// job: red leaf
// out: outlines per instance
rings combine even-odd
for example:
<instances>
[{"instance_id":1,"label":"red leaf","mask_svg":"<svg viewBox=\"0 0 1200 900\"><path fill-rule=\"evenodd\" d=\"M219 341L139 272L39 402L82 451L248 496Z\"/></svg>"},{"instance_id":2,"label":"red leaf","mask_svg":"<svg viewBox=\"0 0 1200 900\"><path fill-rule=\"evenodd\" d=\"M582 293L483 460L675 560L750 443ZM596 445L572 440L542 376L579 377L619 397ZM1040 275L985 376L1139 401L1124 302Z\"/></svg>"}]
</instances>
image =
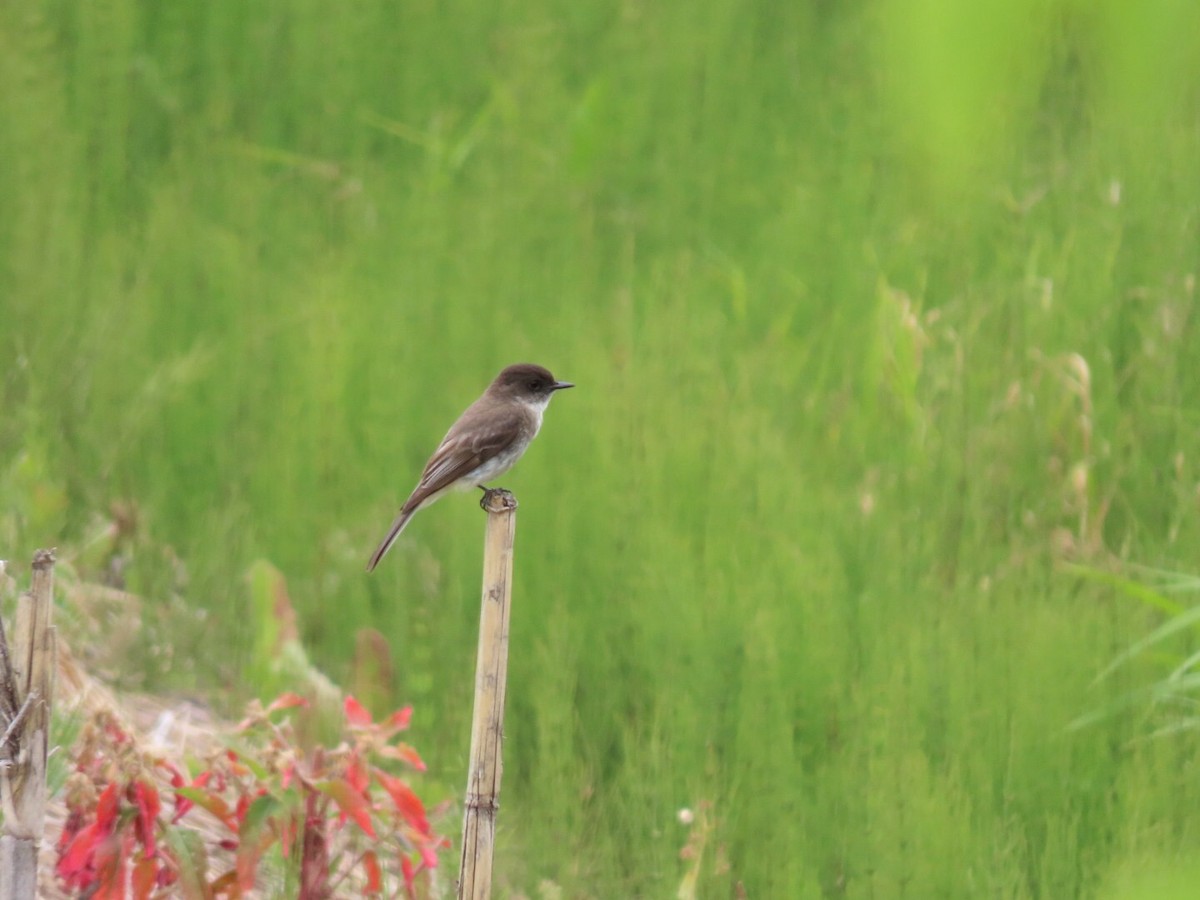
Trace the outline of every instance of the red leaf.
<instances>
[{"instance_id":1,"label":"red leaf","mask_svg":"<svg viewBox=\"0 0 1200 900\"><path fill-rule=\"evenodd\" d=\"M421 847L419 851L425 866L431 869L437 868L438 860L435 846L426 844Z\"/></svg>"},{"instance_id":2,"label":"red leaf","mask_svg":"<svg viewBox=\"0 0 1200 900\"><path fill-rule=\"evenodd\" d=\"M175 813L172 819L172 824L176 823L195 805L194 801L180 794L177 789L174 798ZM212 775L212 771L204 771L193 780L190 786L194 788L202 788L206 786ZM173 776L172 783L176 789L184 786L180 775L180 783L176 784Z\"/></svg>"},{"instance_id":3,"label":"red leaf","mask_svg":"<svg viewBox=\"0 0 1200 900\"><path fill-rule=\"evenodd\" d=\"M378 749L378 754L383 757L406 762L418 771L426 771L426 765L415 749L406 744L401 743L394 746L386 745Z\"/></svg>"},{"instance_id":4,"label":"red leaf","mask_svg":"<svg viewBox=\"0 0 1200 900\"><path fill-rule=\"evenodd\" d=\"M96 891L92 896L93 900L125 900L123 878L129 848L122 847L128 840L120 840L114 835L97 842L95 859L96 877ZM126 839L130 835L126 831Z\"/></svg>"},{"instance_id":5,"label":"red leaf","mask_svg":"<svg viewBox=\"0 0 1200 900\"><path fill-rule=\"evenodd\" d=\"M96 811L97 819L97 824L100 830L107 834L111 832L117 816L119 805L119 797L118 788L116 782L110 782L98 798Z\"/></svg>"},{"instance_id":6,"label":"red leaf","mask_svg":"<svg viewBox=\"0 0 1200 900\"><path fill-rule=\"evenodd\" d=\"M364 727L372 724L372 720L369 712L352 695L348 695L344 702L344 711L347 721L351 726Z\"/></svg>"},{"instance_id":7,"label":"red leaf","mask_svg":"<svg viewBox=\"0 0 1200 900\"><path fill-rule=\"evenodd\" d=\"M95 822L81 829L75 836L60 857L56 868L59 875L70 886L83 888L91 879L85 877L98 840L105 838Z\"/></svg>"},{"instance_id":8,"label":"red leaf","mask_svg":"<svg viewBox=\"0 0 1200 900\"><path fill-rule=\"evenodd\" d=\"M155 764L159 767L168 770L171 774L170 782L173 787L183 786L186 782L181 770L172 761L161 759Z\"/></svg>"},{"instance_id":9,"label":"red leaf","mask_svg":"<svg viewBox=\"0 0 1200 900\"><path fill-rule=\"evenodd\" d=\"M161 807L158 790L140 779L134 785L135 800L138 810L135 822L138 838L144 848L146 857L152 857L156 854L155 835L155 829L157 817Z\"/></svg>"},{"instance_id":10,"label":"red leaf","mask_svg":"<svg viewBox=\"0 0 1200 900\"><path fill-rule=\"evenodd\" d=\"M388 718L386 722L387 726L387 733L391 735L397 732L408 729L413 715L413 707L410 705L392 713Z\"/></svg>"},{"instance_id":11,"label":"red leaf","mask_svg":"<svg viewBox=\"0 0 1200 900\"><path fill-rule=\"evenodd\" d=\"M366 797L343 778L320 782L316 784L317 788L332 798L338 806L342 814L353 819L368 836L375 838L375 833L370 817L370 805Z\"/></svg>"},{"instance_id":12,"label":"red leaf","mask_svg":"<svg viewBox=\"0 0 1200 900\"><path fill-rule=\"evenodd\" d=\"M85 819L81 811L71 810L55 844L57 859L55 866L56 875L70 887L79 887L83 885L75 883L76 879L84 880L79 870L86 861L86 856L80 861L73 859L68 859L68 853L73 843L86 828L94 828L94 824L85 826Z\"/></svg>"},{"instance_id":13,"label":"red leaf","mask_svg":"<svg viewBox=\"0 0 1200 900\"><path fill-rule=\"evenodd\" d=\"M179 874L166 865L162 865L159 869L157 877L157 886L162 887L169 887L174 885L179 879Z\"/></svg>"},{"instance_id":14,"label":"red leaf","mask_svg":"<svg viewBox=\"0 0 1200 900\"><path fill-rule=\"evenodd\" d=\"M119 866L115 866L110 873L106 874L94 893L90 895L89 900L127 900L123 885L119 875Z\"/></svg>"},{"instance_id":15,"label":"red leaf","mask_svg":"<svg viewBox=\"0 0 1200 900\"><path fill-rule=\"evenodd\" d=\"M243 776L250 773L250 769L244 764L240 760L238 753L232 749L228 749L224 752L230 764L229 766L230 772L236 776Z\"/></svg>"},{"instance_id":16,"label":"red leaf","mask_svg":"<svg viewBox=\"0 0 1200 900\"><path fill-rule=\"evenodd\" d=\"M363 862L367 875L367 883L365 887L365 892L372 895L380 893L382 889L382 875L380 866L376 855L374 851L367 851L363 857Z\"/></svg>"},{"instance_id":17,"label":"red leaf","mask_svg":"<svg viewBox=\"0 0 1200 900\"><path fill-rule=\"evenodd\" d=\"M134 867L132 874L132 895L135 900L148 900L157 884L158 866L158 859L147 857L139 861Z\"/></svg>"},{"instance_id":18,"label":"red leaf","mask_svg":"<svg viewBox=\"0 0 1200 900\"><path fill-rule=\"evenodd\" d=\"M410 859L406 856L401 856L401 866L407 894L411 897L415 897L415 873L413 865Z\"/></svg>"},{"instance_id":19,"label":"red leaf","mask_svg":"<svg viewBox=\"0 0 1200 900\"><path fill-rule=\"evenodd\" d=\"M430 835L430 828L422 802L404 781L378 770L375 773L380 783L391 797L396 808L407 821L422 835Z\"/></svg>"},{"instance_id":20,"label":"red leaf","mask_svg":"<svg viewBox=\"0 0 1200 900\"><path fill-rule=\"evenodd\" d=\"M214 880L211 885L213 895L218 896L224 893L230 892L237 882L237 874L235 870L229 870Z\"/></svg>"},{"instance_id":21,"label":"red leaf","mask_svg":"<svg viewBox=\"0 0 1200 900\"><path fill-rule=\"evenodd\" d=\"M359 753L353 751L347 765L346 778L355 790L365 795L369 786L369 769L362 759Z\"/></svg>"},{"instance_id":22,"label":"red leaf","mask_svg":"<svg viewBox=\"0 0 1200 900\"><path fill-rule=\"evenodd\" d=\"M266 713L269 714L279 710L300 707L309 707L309 701L305 698L291 692L287 692L282 694L272 701L266 709Z\"/></svg>"}]
</instances>

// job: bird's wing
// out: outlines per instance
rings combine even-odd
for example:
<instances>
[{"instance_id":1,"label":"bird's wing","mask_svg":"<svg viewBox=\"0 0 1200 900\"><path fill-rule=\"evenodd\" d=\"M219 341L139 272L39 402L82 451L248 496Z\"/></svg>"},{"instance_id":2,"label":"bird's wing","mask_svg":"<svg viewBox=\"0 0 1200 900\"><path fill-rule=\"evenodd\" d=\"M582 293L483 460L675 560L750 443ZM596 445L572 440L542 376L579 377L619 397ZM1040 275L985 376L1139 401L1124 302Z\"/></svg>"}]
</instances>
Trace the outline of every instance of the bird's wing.
<instances>
[{"instance_id":1,"label":"bird's wing","mask_svg":"<svg viewBox=\"0 0 1200 900\"><path fill-rule=\"evenodd\" d=\"M493 420L489 427L481 428L477 418L467 411L446 436L426 465L418 484L404 505L403 511L415 511L425 501L508 448L518 437L522 424L518 412Z\"/></svg>"},{"instance_id":2,"label":"bird's wing","mask_svg":"<svg viewBox=\"0 0 1200 900\"><path fill-rule=\"evenodd\" d=\"M494 419L488 427L480 427L480 417L473 407L468 409L449 431L427 464L417 486L404 504L385 537L368 562L367 571L373 570L393 544L417 510L426 502L435 499L438 493L508 448L518 437L522 429L522 422L518 413Z\"/></svg>"}]
</instances>

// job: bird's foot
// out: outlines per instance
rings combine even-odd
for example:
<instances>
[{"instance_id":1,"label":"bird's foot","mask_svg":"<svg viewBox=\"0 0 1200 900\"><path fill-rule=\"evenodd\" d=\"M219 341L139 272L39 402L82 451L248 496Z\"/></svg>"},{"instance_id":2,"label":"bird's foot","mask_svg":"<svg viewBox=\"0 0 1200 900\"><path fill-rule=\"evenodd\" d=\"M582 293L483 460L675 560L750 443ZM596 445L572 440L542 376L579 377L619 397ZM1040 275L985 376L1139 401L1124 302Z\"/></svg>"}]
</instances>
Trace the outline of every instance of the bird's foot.
<instances>
[{"instance_id":1,"label":"bird's foot","mask_svg":"<svg viewBox=\"0 0 1200 900\"><path fill-rule=\"evenodd\" d=\"M516 498L510 491L502 488L490 488L480 485L483 495L480 501L480 508L487 512L499 512L515 510L518 505Z\"/></svg>"}]
</instances>

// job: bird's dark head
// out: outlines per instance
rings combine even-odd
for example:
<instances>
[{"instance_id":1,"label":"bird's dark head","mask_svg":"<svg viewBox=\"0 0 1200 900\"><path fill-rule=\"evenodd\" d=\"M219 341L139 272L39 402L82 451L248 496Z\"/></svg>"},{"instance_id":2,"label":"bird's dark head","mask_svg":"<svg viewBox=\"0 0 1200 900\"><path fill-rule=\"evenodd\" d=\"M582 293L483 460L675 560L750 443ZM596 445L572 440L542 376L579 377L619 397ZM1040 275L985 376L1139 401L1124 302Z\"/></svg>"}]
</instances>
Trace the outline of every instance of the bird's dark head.
<instances>
[{"instance_id":1,"label":"bird's dark head","mask_svg":"<svg viewBox=\"0 0 1200 900\"><path fill-rule=\"evenodd\" d=\"M539 365L522 363L509 366L499 373L489 389L490 393L538 405L545 405L556 391L573 387L572 383L556 380L549 370Z\"/></svg>"}]
</instances>

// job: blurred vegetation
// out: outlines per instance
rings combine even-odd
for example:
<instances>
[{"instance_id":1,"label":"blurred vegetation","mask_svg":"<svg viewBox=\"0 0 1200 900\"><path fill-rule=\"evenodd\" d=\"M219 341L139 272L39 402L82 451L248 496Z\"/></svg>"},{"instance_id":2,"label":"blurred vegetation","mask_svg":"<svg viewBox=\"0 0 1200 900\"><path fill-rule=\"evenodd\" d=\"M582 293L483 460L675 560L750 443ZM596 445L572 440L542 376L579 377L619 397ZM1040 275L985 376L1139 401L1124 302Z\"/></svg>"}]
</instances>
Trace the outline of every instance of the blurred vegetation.
<instances>
[{"instance_id":1,"label":"blurred vegetation","mask_svg":"<svg viewBox=\"0 0 1200 900\"><path fill-rule=\"evenodd\" d=\"M1143 742L1148 723L1135 707L1073 732L1066 724L1128 692L1137 661L1096 683L1094 677L1163 618L1058 562L1116 571L1129 562L1194 573L1198 554L1197 202L1200 197L1200 7L1177 0L1052 0L632 3L285 3L36 0L0 6L0 553L15 561L50 543L86 577L115 581L179 616L171 667L151 653L126 659L127 678L235 702L249 692L259 638L247 572L262 558L284 575L309 657L340 681L350 673L358 629L376 627L392 645L395 701L415 703L414 733L448 798L464 783L483 521L473 501L453 499L424 512L374 576L363 564L452 417L509 361L539 361L580 386L554 401L542 437L505 483L521 497L499 879L514 896L729 896L739 883L749 897L1121 897L1194 868L1200 765L1193 738ZM689 836L680 808L704 809Z\"/></svg>"}]
</instances>

